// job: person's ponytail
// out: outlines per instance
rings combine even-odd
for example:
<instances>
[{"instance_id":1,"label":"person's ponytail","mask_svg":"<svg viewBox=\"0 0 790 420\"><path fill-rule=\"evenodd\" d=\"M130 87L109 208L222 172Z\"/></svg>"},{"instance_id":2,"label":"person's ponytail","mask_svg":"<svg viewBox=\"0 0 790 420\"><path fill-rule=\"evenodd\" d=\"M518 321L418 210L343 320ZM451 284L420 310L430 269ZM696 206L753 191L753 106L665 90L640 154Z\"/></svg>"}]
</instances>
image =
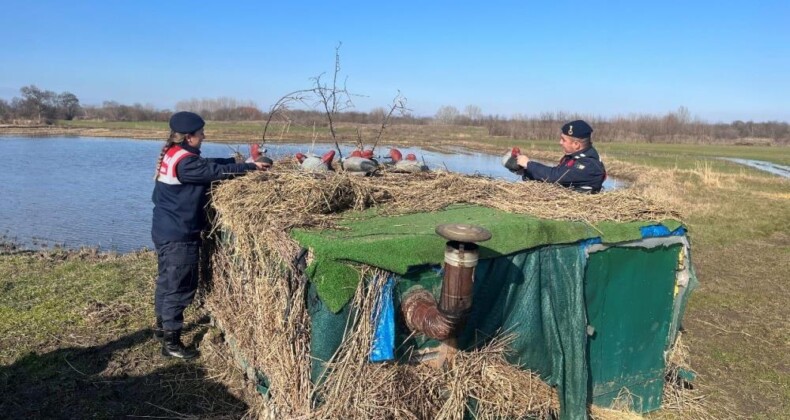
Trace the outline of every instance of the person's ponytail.
<instances>
[{"instance_id":1,"label":"person's ponytail","mask_svg":"<svg viewBox=\"0 0 790 420\"><path fill-rule=\"evenodd\" d=\"M171 131L170 135L166 142L161 151L156 165L156 169L154 179L155 180L158 178L163 158L167 152L173 145L182 143L186 138L187 134L178 133Z\"/></svg>"}]
</instances>

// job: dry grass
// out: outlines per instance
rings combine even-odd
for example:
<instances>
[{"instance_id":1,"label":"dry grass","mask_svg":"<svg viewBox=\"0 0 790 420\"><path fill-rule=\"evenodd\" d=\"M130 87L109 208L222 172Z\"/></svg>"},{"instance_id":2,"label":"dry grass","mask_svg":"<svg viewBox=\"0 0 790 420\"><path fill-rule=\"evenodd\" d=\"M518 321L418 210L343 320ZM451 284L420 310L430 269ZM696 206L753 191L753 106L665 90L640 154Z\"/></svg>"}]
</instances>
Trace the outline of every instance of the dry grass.
<instances>
[{"instance_id":1,"label":"dry grass","mask_svg":"<svg viewBox=\"0 0 790 420\"><path fill-rule=\"evenodd\" d=\"M594 420L621 420L640 419L644 418L641 414L633 410L634 402L638 403L639 397L633 394L626 388L622 388L618 393L617 397L613 400L610 407L590 406L590 417Z\"/></svg>"},{"instance_id":2,"label":"dry grass","mask_svg":"<svg viewBox=\"0 0 790 420\"><path fill-rule=\"evenodd\" d=\"M465 418L471 396L476 402L476 414L478 418L488 419L511 418L552 418L559 413L559 403L555 390L541 381L537 374L522 370L506 361L505 357L512 336L503 336L493 341L483 348L472 352L458 353L452 361L451 367L445 374L444 387L450 395L435 418L460 420Z\"/></svg>"},{"instance_id":3,"label":"dry grass","mask_svg":"<svg viewBox=\"0 0 790 420\"><path fill-rule=\"evenodd\" d=\"M721 187L721 173L714 170L710 162L706 160L701 162L696 162L696 169L692 171L701 179L703 184L708 187Z\"/></svg>"},{"instance_id":4,"label":"dry grass","mask_svg":"<svg viewBox=\"0 0 790 420\"><path fill-rule=\"evenodd\" d=\"M630 190L619 190L596 195L579 194L557 185L531 182L515 183L483 177L444 172L413 174L382 173L373 177L360 177L348 175L342 172L330 174L310 174L287 169L259 174L223 184L214 191L214 202L224 224L230 223L232 228L245 227L233 232L248 232L252 223L268 230L285 231L293 227L316 226L329 227L340 213L349 210L362 210L374 206L389 214L435 211L455 203L477 204L513 213L530 214L541 218L557 220L596 222L609 220L619 222L657 220L681 217L677 211Z\"/></svg>"},{"instance_id":5,"label":"dry grass","mask_svg":"<svg viewBox=\"0 0 790 420\"><path fill-rule=\"evenodd\" d=\"M270 232L267 238L271 239L275 233L280 233L282 237L279 242L268 243L255 241L255 226L250 226L252 234L236 236L234 245L222 247L214 256L215 280L211 291L206 298L206 304L217 319L222 320L222 325L226 332L234 338L250 364L265 372L271 383L272 390L270 406L276 418L293 417L310 411L310 399L309 320L305 305L306 282L294 275L295 270L284 265L288 260L279 257L279 253L286 254L293 242L282 232ZM298 249L293 249L293 256Z\"/></svg>"}]
</instances>

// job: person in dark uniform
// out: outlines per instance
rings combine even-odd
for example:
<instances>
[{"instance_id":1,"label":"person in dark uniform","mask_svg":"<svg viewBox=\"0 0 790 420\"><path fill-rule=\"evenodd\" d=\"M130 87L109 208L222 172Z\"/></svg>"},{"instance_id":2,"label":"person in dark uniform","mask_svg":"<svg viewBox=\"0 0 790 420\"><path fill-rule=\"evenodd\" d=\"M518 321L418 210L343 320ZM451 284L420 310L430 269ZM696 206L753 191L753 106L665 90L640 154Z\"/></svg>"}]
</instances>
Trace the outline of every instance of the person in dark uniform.
<instances>
[{"instance_id":1,"label":"person in dark uniform","mask_svg":"<svg viewBox=\"0 0 790 420\"><path fill-rule=\"evenodd\" d=\"M199 115L191 112L180 112L173 114L169 122L171 133L159 156L152 199L154 205L152 223L152 237L158 257L158 277L156 282L155 301L156 325L153 338L162 342L162 356L189 359L199 355L196 350L185 347L181 341L184 309L192 302L198 286L199 256L201 245L201 233L208 223L205 208L208 199L207 193L212 181L227 179L248 171L269 169L270 164L258 162L237 164L233 158L223 159L209 159L201 157L200 147L205 137L203 129L205 122Z\"/></svg>"},{"instance_id":2,"label":"person in dark uniform","mask_svg":"<svg viewBox=\"0 0 790 420\"><path fill-rule=\"evenodd\" d=\"M603 163L596 149L592 146L591 137L593 130L591 126L582 120L576 120L567 123L562 126L560 138L560 145L565 154L557 166L551 167L529 159L526 155L520 154L516 156L515 163L517 167L507 169L513 169L522 174L523 180L530 180L555 183L579 192L590 193L597 193L601 191L603 182L606 178L606 171Z\"/></svg>"}]
</instances>

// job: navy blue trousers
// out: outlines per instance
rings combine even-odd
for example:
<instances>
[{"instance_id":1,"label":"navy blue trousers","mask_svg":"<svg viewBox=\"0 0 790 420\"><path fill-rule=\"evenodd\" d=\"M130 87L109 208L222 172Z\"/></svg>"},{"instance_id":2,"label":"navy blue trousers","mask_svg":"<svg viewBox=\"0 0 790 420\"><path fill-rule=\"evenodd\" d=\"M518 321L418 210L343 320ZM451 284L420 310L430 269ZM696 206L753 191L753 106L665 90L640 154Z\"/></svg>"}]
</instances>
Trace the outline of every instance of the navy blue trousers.
<instances>
[{"instance_id":1,"label":"navy blue trousers","mask_svg":"<svg viewBox=\"0 0 790 420\"><path fill-rule=\"evenodd\" d=\"M158 277L156 282L155 299L155 313L163 319L163 326L165 330L178 330L182 328L184 319L183 315L184 309L192 303L198 286L201 240L184 242L167 242L155 244L158 261Z\"/></svg>"}]
</instances>

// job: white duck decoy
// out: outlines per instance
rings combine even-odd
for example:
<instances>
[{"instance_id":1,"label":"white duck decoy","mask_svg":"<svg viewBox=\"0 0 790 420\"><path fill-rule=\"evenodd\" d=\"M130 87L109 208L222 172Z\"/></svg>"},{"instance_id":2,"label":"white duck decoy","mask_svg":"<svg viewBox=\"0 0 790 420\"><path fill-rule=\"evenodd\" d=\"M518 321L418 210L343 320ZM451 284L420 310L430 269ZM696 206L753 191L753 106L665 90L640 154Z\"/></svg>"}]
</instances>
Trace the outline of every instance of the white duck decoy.
<instances>
[{"instance_id":1,"label":"white duck decoy","mask_svg":"<svg viewBox=\"0 0 790 420\"><path fill-rule=\"evenodd\" d=\"M371 159L373 155L372 151L364 151L356 150L351 153L349 157L345 158L342 162L343 169L350 174L357 175L366 175L378 170L378 163Z\"/></svg>"},{"instance_id":2,"label":"white duck decoy","mask_svg":"<svg viewBox=\"0 0 790 420\"><path fill-rule=\"evenodd\" d=\"M311 153L306 154L298 153L295 155L301 169L307 172L326 172L333 171L332 164L335 154L335 150L331 150L320 157Z\"/></svg>"},{"instance_id":3,"label":"white duck decoy","mask_svg":"<svg viewBox=\"0 0 790 420\"><path fill-rule=\"evenodd\" d=\"M390 157L393 162L393 169L398 172L416 173L421 172L428 171L428 167L418 160L415 155L411 153L407 155L405 159L403 159L402 154L398 149L390 149Z\"/></svg>"}]
</instances>

